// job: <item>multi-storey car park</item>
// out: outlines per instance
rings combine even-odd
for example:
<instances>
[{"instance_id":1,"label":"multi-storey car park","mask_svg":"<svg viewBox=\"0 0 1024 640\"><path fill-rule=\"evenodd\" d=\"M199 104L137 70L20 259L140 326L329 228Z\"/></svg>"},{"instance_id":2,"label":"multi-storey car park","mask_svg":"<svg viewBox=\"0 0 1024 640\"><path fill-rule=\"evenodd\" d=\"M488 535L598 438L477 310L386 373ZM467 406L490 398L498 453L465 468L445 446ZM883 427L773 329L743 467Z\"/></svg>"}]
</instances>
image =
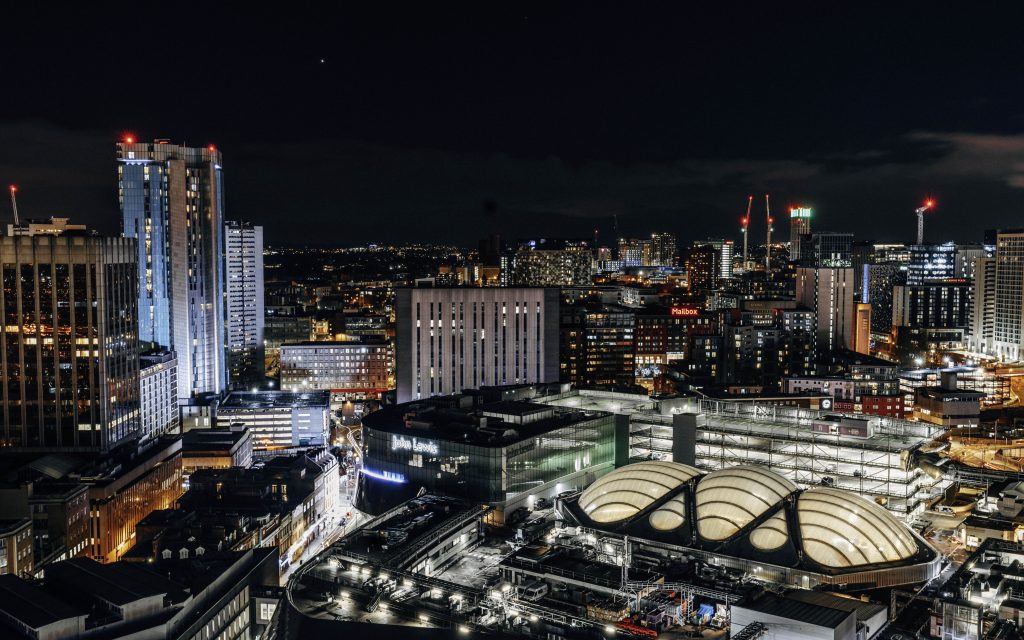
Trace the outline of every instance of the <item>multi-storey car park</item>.
<instances>
[{"instance_id":1,"label":"multi-storey car park","mask_svg":"<svg viewBox=\"0 0 1024 640\"><path fill-rule=\"evenodd\" d=\"M941 433L940 426L888 417L847 414L793 407L687 398L658 400L625 394L576 390L534 400L584 409L600 409L629 415L629 460L668 460L690 464L704 470L714 470L739 464L762 465L803 487L825 486L851 490L882 505L901 518L911 518L944 488L945 481L928 475L916 465L915 450Z\"/></svg>"}]
</instances>

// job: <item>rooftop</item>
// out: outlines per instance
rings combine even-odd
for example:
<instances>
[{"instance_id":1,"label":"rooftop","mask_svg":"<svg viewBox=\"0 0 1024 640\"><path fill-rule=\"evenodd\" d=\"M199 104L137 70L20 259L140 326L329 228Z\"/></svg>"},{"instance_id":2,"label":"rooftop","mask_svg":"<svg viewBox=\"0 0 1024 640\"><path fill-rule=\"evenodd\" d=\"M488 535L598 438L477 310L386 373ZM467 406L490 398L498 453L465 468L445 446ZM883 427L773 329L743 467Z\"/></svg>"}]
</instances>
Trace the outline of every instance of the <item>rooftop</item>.
<instances>
[{"instance_id":1,"label":"rooftop","mask_svg":"<svg viewBox=\"0 0 1024 640\"><path fill-rule=\"evenodd\" d=\"M560 428L611 415L609 412L558 407L553 405L519 401L503 401L479 404L470 394L437 397L395 405L389 405L362 418L364 427L379 431L410 436L421 436L453 442L462 442L482 446L503 446Z\"/></svg>"},{"instance_id":2,"label":"rooftop","mask_svg":"<svg viewBox=\"0 0 1024 640\"><path fill-rule=\"evenodd\" d=\"M236 391L230 393L219 406L219 410L245 409L296 408L327 408L330 403L330 391L322 391L297 393L282 391L266 391L252 392Z\"/></svg>"}]
</instances>

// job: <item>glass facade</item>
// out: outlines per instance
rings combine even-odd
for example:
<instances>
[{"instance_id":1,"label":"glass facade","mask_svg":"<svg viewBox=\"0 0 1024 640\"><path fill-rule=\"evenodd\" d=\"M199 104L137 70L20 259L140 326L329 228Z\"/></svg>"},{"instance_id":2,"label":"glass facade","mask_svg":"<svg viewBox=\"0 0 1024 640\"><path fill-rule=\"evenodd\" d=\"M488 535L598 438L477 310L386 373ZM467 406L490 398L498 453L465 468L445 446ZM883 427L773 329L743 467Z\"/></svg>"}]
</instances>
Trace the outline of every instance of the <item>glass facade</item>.
<instances>
[{"instance_id":1,"label":"glass facade","mask_svg":"<svg viewBox=\"0 0 1024 640\"><path fill-rule=\"evenodd\" d=\"M3 418L0 440L4 445L32 449L62 449L106 450L138 434L139 422L136 262L134 241L119 238L24 236L3 238L0 242L0 260L3 284L0 301L5 326L0 336L3 376Z\"/></svg>"},{"instance_id":2,"label":"glass facade","mask_svg":"<svg viewBox=\"0 0 1024 640\"><path fill-rule=\"evenodd\" d=\"M374 428L363 425L364 472L367 477L378 482L407 485L415 489L425 487L428 492L487 502L502 502L547 483L601 465L614 463L615 453L615 427L613 415L604 413L590 416L569 413L553 418L563 424L541 433L500 445L473 444L436 438L431 430L405 429L400 421L392 428ZM508 424L509 429L519 426Z\"/></svg>"},{"instance_id":3,"label":"glass facade","mask_svg":"<svg viewBox=\"0 0 1024 640\"><path fill-rule=\"evenodd\" d=\"M138 321L140 341L174 349L179 361L178 398L186 399L197 393L220 392L226 386L225 345L224 221L221 157L217 149L186 147L159 140L153 143L119 143L117 147L119 194L124 236L138 239Z\"/></svg>"}]
</instances>

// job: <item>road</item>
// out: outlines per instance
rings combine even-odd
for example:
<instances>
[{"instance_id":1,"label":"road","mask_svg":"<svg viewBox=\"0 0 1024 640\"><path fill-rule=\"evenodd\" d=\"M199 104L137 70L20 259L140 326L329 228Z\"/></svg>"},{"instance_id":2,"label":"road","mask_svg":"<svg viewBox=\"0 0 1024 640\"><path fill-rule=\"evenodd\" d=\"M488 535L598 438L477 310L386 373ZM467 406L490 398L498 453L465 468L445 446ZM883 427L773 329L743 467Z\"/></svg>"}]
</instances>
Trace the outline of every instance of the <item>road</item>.
<instances>
[{"instance_id":1,"label":"road","mask_svg":"<svg viewBox=\"0 0 1024 640\"><path fill-rule=\"evenodd\" d=\"M339 486L339 495L334 509L324 514L310 528L322 527L321 532L305 549L299 559L291 563L281 575L280 580L282 586L286 584L293 571L314 557L346 534L360 525L367 519L366 515L355 509L354 504L356 496L356 481L361 465L361 450L353 436L353 432L357 432L361 428L357 425L352 427L342 427L346 432L346 439L353 447L356 457L354 463L348 470L347 474L340 477ZM345 526L340 525L341 519L348 517Z\"/></svg>"}]
</instances>

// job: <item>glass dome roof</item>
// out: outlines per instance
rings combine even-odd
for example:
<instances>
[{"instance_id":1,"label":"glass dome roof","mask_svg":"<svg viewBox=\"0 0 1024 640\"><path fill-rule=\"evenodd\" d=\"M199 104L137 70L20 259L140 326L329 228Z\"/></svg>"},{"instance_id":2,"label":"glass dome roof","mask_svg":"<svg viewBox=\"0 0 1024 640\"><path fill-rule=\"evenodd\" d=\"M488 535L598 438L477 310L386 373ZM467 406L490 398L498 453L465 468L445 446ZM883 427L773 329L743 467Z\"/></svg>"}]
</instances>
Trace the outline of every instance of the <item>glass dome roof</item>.
<instances>
[{"instance_id":1,"label":"glass dome roof","mask_svg":"<svg viewBox=\"0 0 1024 640\"><path fill-rule=\"evenodd\" d=\"M701 480L696 489L696 505L698 532L705 539L718 541L728 539L798 488L795 484L763 467L751 466L737 466L711 472Z\"/></svg>"},{"instance_id":2,"label":"glass dome roof","mask_svg":"<svg viewBox=\"0 0 1024 640\"><path fill-rule=\"evenodd\" d=\"M838 568L899 561L914 556L918 547L910 531L883 508L850 492L831 488L815 487L803 491L797 504L803 550L811 559L827 567Z\"/></svg>"},{"instance_id":3,"label":"glass dome roof","mask_svg":"<svg viewBox=\"0 0 1024 640\"><path fill-rule=\"evenodd\" d=\"M585 514L594 521L600 523L617 522L635 515L688 480L702 474L698 469L682 464L665 461L646 461L628 465L606 474L592 484L581 495L578 504Z\"/></svg>"}]
</instances>

